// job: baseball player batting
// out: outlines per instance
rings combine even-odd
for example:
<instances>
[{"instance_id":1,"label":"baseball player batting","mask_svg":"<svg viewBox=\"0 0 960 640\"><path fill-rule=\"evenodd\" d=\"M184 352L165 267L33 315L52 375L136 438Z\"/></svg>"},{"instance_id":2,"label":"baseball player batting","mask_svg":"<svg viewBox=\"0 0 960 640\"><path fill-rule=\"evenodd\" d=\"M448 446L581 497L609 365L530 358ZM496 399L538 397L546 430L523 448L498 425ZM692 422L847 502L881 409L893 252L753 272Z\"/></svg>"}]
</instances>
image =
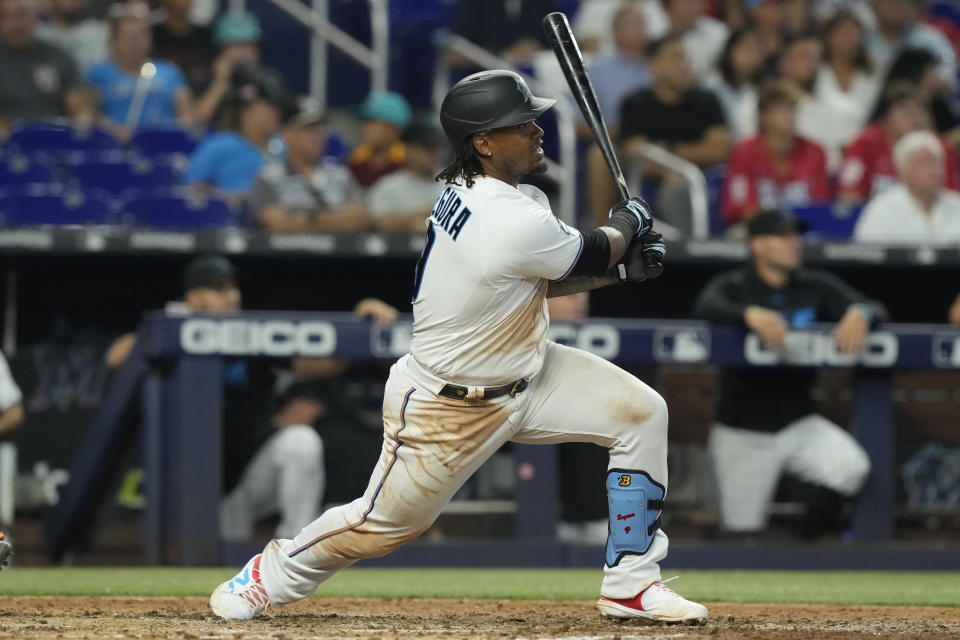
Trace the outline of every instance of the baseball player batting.
<instances>
[{"instance_id":1,"label":"baseball player batting","mask_svg":"<svg viewBox=\"0 0 960 640\"><path fill-rule=\"evenodd\" d=\"M488 71L469 76L450 89L441 106L441 123L457 157L438 177L447 185L428 218L425 245L416 267L413 291L414 333L411 352L393 364L385 389L383 408L384 446L364 497L325 512L291 539L273 540L232 579L218 586L209 600L214 613L224 619L251 619L269 606L278 607L310 596L321 583L360 559L384 555L426 531L466 479L506 442L534 443L589 442L608 448L610 459L606 480L611 521L598 609L606 615L669 621L702 621L708 616L705 606L686 600L662 584L658 563L667 555L668 538L659 528L667 481L667 408L662 397L641 381L594 354L549 342L546 298L646 278L643 265L665 252L658 235L651 231L651 211L643 199L633 198L615 204L605 226L583 233L564 224L552 214L546 196L533 186L518 184L523 175L543 171L542 131L535 120L556 102L533 96L521 76L509 71Z\"/></svg>"}]
</instances>

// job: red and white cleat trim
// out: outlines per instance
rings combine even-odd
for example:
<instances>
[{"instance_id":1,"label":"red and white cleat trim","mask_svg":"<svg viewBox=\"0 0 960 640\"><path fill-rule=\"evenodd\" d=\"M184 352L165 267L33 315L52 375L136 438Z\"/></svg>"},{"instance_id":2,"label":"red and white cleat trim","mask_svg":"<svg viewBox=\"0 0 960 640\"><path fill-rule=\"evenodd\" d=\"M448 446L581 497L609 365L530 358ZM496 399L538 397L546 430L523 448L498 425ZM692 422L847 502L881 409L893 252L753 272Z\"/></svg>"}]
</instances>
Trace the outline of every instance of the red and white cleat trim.
<instances>
[{"instance_id":1,"label":"red and white cleat trim","mask_svg":"<svg viewBox=\"0 0 960 640\"><path fill-rule=\"evenodd\" d=\"M269 598L261 582L260 569L261 553L248 562L246 566L231 580L223 583L212 593L210 600L210 606L215 615L226 620L248 620L263 612L270 605Z\"/></svg>"},{"instance_id":2,"label":"red and white cleat trim","mask_svg":"<svg viewBox=\"0 0 960 640\"><path fill-rule=\"evenodd\" d=\"M602 596L596 604L603 615L625 618L636 617L665 622L704 622L708 616L707 610L703 605L687 600L667 587L657 580L631 599L613 599Z\"/></svg>"}]
</instances>

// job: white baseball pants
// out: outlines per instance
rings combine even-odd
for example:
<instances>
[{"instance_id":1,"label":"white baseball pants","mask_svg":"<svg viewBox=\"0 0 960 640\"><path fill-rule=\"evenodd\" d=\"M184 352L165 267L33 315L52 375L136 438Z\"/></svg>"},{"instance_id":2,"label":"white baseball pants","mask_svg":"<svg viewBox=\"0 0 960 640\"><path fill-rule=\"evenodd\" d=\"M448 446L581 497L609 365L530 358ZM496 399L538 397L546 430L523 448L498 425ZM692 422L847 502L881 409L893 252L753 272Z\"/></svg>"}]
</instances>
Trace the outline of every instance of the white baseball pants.
<instances>
[{"instance_id":1,"label":"white baseball pants","mask_svg":"<svg viewBox=\"0 0 960 640\"><path fill-rule=\"evenodd\" d=\"M812 414L791 423L778 432L768 433L736 428L717 423L713 425L708 440L708 448L713 464L718 488L721 520L724 529L733 532L761 531L767 525L767 511L782 473L786 472L806 481L826 487L846 496L855 496L864 484L870 469L869 459L865 451L849 433L820 415Z\"/></svg>"},{"instance_id":2,"label":"white baseball pants","mask_svg":"<svg viewBox=\"0 0 960 640\"><path fill-rule=\"evenodd\" d=\"M591 442L610 449L610 467L645 471L656 481L667 486L667 407L661 396L638 379L601 358L573 348L547 342L544 366L522 393L470 404L436 395L445 383L424 371L408 354L393 366L386 385L383 409L384 431L383 452L364 495L352 503L328 510L291 539L274 540L265 548L260 565L261 579L273 606L280 606L307 597L335 572L361 559L384 555L425 532L467 478L507 441L530 443ZM646 555L626 555L615 568L606 567L601 594L611 598L631 598L660 578L658 562L667 555L668 537L659 529Z\"/></svg>"},{"instance_id":3,"label":"white baseball pants","mask_svg":"<svg viewBox=\"0 0 960 640\"><path fill-rule=\"evenodd\" d=\"M278 537L294 536L304 525L317 517L322 505L325 488L324 452L322 440L315 429L308 425L291 425L278 430L262 445L244 469L238 484L221 502L220 511L221 536L225 541L252 540L256 521L278 513L281 518L274 533Z\"/></svg>"}]
</instances>

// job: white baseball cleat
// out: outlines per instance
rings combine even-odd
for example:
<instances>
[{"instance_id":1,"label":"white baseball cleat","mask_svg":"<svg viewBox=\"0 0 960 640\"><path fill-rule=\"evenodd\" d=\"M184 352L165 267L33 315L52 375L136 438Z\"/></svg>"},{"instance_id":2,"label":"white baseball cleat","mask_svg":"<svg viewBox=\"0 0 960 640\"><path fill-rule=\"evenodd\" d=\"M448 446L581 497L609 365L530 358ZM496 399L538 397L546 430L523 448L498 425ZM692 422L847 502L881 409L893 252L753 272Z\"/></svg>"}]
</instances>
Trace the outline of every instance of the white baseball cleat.
<instances>
[{"instance_id":1,"label":"white baseball cleat","mask_svg":"<svg viewBox=\"0 0 960 640\"><path fill-rule=\"evenodd\" d=\"M625 618L636 617L663 622L704 622L708 616L707 609L702 605L685 599L659 581L653 583L633 598L620 600L601 597L596 604L603 615Z\"/></svg>"},{"instance_id":2,"label":"white baseball cleat","mask_svg":"<svg viewBox=\"0 0 960 640\"><path fill-rule=\"evenodd\" d=\"M259 566L262 554L258 554L252 558L235 577L217 587L212 594L210 600L210 607L215 615L225 620L249 620L263 612L271 604L261 581Z\"/></svg>"}]
</instances>

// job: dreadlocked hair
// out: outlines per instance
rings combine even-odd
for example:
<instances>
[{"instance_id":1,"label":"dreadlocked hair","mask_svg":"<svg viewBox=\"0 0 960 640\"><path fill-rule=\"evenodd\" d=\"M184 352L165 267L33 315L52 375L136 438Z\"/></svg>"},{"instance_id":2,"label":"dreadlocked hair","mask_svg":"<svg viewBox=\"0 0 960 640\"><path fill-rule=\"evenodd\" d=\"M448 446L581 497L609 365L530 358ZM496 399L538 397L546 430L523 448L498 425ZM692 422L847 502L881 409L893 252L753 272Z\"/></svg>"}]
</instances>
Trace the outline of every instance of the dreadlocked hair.
<instances>
[{"instance_id":1,"label":"dreadlocked hair","mask_svg":"<svg viewBox=\"0 0 960 640\"><path fill-rule=\"evenodd\" d=\"M484 176L485 172L474 147L473 142L474 135L469 135L457 150L456 155L451 164L439 173L435 179L446 184L454 184L462 177L466 187L471 188L474 183L474 177L478 175Z\"/></svg>"}]
</instances>

